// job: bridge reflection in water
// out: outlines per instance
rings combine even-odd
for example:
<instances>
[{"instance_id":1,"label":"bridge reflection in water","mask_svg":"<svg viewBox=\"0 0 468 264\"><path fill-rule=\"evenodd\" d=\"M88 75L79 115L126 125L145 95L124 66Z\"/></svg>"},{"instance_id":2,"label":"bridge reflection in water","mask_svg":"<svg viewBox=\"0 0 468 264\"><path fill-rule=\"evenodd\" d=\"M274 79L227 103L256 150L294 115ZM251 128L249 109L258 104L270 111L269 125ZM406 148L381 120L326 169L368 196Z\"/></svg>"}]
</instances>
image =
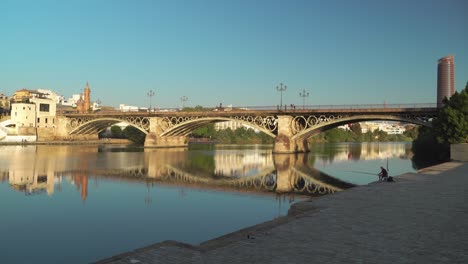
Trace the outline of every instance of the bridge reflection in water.
<instances>
[{"instance_id":1,"label":"bridge reflection in water","mask_svg":"<svg viewBox=\"0 0 468 264\"><path fill-rule=\"evenodd\" d=\"M334 178L314 168L309 155L305 153L299 154L272 155L269 148L247 151L236 149L215 149L210 150L202 149L149 149L108 146L45 146L39 145L26 147L14 146L8 146L2 147L3 153L9 153L2 157L4 165L0 170L0 181L8 179L10 186L27 194L37 194L45 192L51 196L56 189L60 189L60 184L63 179L72 182L81 193L81 197L84 201L88 194L88 181L90 176L95 179L102 177L121 181L146 183L150 186L159 185L169 185L200 189L207 189L229 191L292 193L310 195L320 195L338 192L354 185Z\"/></svg>"}]
</instances>

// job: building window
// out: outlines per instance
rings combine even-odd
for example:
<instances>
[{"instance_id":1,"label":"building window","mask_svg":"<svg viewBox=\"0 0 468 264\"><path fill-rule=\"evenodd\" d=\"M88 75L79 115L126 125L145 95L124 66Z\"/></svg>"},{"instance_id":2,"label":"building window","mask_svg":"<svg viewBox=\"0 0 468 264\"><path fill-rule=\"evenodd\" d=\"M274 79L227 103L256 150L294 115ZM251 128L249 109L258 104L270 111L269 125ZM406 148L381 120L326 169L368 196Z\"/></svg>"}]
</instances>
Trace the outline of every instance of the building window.
<instances>
[{"instance_id":1,"label":"building window","mask_svg":"<svg viewBox=\"0 0 468 264\"><path fill-rule=\"evenodd\" d=\"M40 118L37 118L37 123L40 123Z\"/></svg>"},{"instance_id":2,"label":"building window","mask_svg":"<svg viewBox=\"0 0 468 264\"><path fill-rule=\"evenodd\" d=\"M48 104L43 104L41 103L39 107L39 111L42 112L49 112L49 109L50 105Z\"/></svg>"},{"instance_id":3,"label":"building window","mask_svg":"<svg viewBox=\"0 0 468 264\"><path fill-rule=\"evenodd\" d=\"M45 122L47 125L48 122L48 118L45 118Z\"/></svg>"}]
</instances>

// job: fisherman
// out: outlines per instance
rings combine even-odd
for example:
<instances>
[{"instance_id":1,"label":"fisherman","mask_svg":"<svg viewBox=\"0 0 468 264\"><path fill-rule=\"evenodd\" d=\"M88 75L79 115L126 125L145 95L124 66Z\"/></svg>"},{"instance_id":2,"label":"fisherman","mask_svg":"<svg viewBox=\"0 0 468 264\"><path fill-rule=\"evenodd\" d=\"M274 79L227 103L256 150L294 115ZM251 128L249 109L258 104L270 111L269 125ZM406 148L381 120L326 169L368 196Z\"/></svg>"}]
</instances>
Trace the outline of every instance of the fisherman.
<instances>
[{"instance_id":1,"label":"fisherman","mask_svg":"<svg viewBox=\"0 0 468 264\"><path fill-rule=\"evenodd\" d=\"M381 166L381 168L380 166L381 171L378 175L379 177L379 181L387 181L388 177L388 173L386 169L385 168Z\"/></svg>"}]
</instances>

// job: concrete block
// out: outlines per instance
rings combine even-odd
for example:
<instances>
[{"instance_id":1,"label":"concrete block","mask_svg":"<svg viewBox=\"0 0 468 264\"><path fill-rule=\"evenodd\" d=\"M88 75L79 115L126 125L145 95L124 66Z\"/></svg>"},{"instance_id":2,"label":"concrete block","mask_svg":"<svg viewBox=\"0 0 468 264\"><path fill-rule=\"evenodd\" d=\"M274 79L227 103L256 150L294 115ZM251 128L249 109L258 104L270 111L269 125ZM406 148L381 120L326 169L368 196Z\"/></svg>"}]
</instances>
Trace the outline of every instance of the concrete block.
<instances>
[{"instance_id":1,"label":"concrete block","mask_svg":"<svg viewBox=\"0 0 468 264\"><path fill-rule=\"evenodd\" d=\"M450 149L450 154L451 160L458 161L468 162L468 144L466 143L461 143L459 144L451 144Z\"/></svg>"}]
</instances>

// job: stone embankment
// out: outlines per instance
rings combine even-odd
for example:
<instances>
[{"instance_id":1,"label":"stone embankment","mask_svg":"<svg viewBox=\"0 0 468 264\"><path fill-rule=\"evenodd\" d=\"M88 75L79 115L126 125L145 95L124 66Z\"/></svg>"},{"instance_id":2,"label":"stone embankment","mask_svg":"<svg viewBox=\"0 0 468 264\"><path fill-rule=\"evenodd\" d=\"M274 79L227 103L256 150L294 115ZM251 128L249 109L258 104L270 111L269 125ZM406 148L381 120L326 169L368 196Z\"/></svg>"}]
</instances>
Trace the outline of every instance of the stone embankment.
<instances>
[{"instance_id":1,"label":"stone embankment","mask_svg":"<svg viewBox=\"0 0 468 264\"><path fill-rule=\"evenodd\" d=\"M343 191L335 194L297 203L292 206L287 216L265 223L238 231L219 238L196 245L189 245L172 241L167 241L103 260L97 263L273 263L451 263L468 263L468 163L458 162L449 162L421 170L418 174L412 173L401 175L393 183L377 182Z\"/></svg>"},{"instance_id":2,"label":"stone embankment","mask_svg":"<svg viewBox=\"0 0 468 264\"><path fill-rule=\"evenodd\" d=\"M132 144L132 141L131 141L127 139L102 139L98 140L92 140L84 141L82 140L70 141L24 141L4 142L0 141L0 146L5 145L89 145L110 144L119 144L123 145Z\"/></svg>"}]
</instances>

